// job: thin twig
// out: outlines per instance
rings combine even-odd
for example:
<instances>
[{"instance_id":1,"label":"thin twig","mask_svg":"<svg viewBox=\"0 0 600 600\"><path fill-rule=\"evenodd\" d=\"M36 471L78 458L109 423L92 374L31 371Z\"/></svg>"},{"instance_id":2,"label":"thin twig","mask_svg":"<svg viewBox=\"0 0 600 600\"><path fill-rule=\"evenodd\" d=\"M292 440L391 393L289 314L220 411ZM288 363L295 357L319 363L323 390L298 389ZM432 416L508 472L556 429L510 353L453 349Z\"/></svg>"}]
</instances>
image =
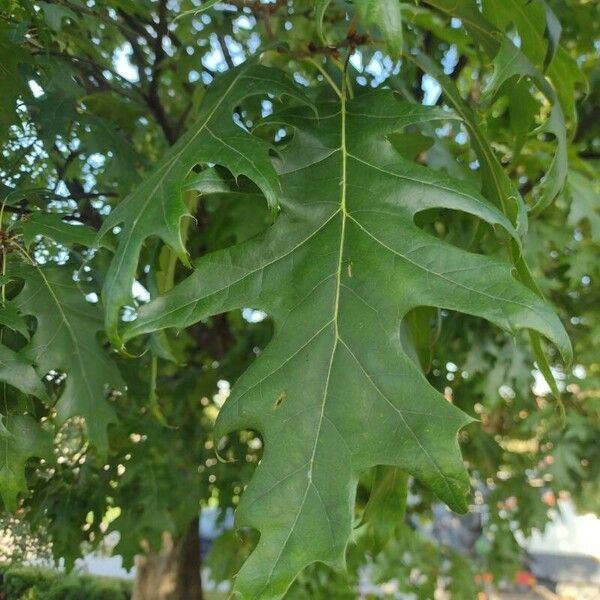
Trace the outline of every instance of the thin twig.
<instances>
[{"instance_id":1,"label":"thin twig","mask_svg":"<svg viewBox=\"0 0 600 600\"><path fill-rule=\"evenodd\" d=\"M216 36L224 57L226 63L229 69L233 69L235 65L234 64L233 60L228 48L224 35L221 33L217 33Z\"/></svg>"}]
</instances>

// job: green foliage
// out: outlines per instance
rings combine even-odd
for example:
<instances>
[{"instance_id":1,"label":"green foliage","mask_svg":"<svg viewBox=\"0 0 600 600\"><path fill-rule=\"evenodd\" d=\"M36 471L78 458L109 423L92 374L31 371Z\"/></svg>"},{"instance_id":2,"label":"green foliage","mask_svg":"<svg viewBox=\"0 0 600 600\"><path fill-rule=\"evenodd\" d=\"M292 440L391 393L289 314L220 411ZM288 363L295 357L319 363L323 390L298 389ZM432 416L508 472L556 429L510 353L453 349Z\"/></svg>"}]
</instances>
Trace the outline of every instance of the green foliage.
<instances>
[{"instance_id":1,"label":"green foliage","mask_svg":"<svg viewBox=\"0 0 600 600\"><path fill-rule=\"evenodd\" d=\"M547 497L568 493L582 506L592 506L599 473L598 257L600 201L598 190L599 5L581 0L486 0L237 2L137 3L4 2L0 30L1 141L0 232L0 491L2 506L51 537L55 555L72 564L82 548L98 546L107 530L120 532L119 551L129 565L137 552L159 548L164 530L180 536L203 505L237 508L236 525L243 530L223 536L209 561L217 579L231 579L246 598L354 597L361 567L370 568L372 582L427 599L438 579L455 598L473 597L473 572L489 570L508 580L521 561L515 531L527 535L548 521ZM437 497L461 512L474 506L489 513L474 555L465 558L409 529L403 521L427 525ZM93 583L64 577L54 597L93 597ZM553 395L531 390L542 372Z\"/></svg>"},{"instance_id":2,"label":"green foliage","mask_svg":"<svg viewBox=\"0 0 600 600\"><path fill-rule=\"evenodd\" d=\"M106 578L78 575L64 575L48 569L33 567L9 567L1 569L0 591L6 600L129 600L131 594L130 583Z\"/></svg>"},{"instance_id":3,"label":"green foliage","mask_svg":"<svg viewBox=\"0 0 600 600\"><path fill-rule=\"evenodd\" d=\"M383 36L386 49L392 58L397 59L401 55L402 49L402 27L401 4L394 0L360 0L355 3L357 12L361 20L367 25L373 24L379 27Z\"/></svg>"},{"instance_id":4,"label":"green foliage","mask_svg":"<svg viewBox=\"0 0 600 600\"><path fill-rule=\"evenodd\" d=\"M1 444L0 457L2 465L0 469L0 495L5 505L11 510L15 510L17 506L17 494L27 490L24 470L27 460L31 457L43 458L49 461L54 460L51 434L43 430L33 418L27 415L14 415L0 421L0 436ZM7 376L8 382L12 381Z\"/></svg>"},{"instance_id":5,"label":"green foliage","mask_svg":"<svg viewBox=\"0 0 600 600\"><path fill-rule=\"evenodd\" d=\"M293 600L315 599L322 600L332 597L351 600L358 596L371 597L396 598L404 594L419 600L429 600L436 592L454 600L476 598L479 591L470 562L448 547L435 544L405 524L400 523L396 534L381 550L375 550L370 544L368 534L362 529L357 530L354 543L349 549L347 571L343 573L335 572L319 564L313 565L299 576L286 595L286 599Z\"/></svg>"},{"instance_id":6,"label":"green foliage","mask_svg":"<svg viewBox=\"0 0 600 600\"><path fill-rule=\"evenodd\" d=\"M352 523L354 489L360 469L391 463L415 475L455 510L465 511L468 485L454 440L457 429L470 421L431 389L394 336L400 321L409 310L422 305L453 309L481 316L512 332L526 326L548 335L567 356L570 344L559 322L545 305L512 278L508 265L458 250L421 231L412 221L418 211L441 207L470 213L515 235L508 221L469 188L398 158L385 136L404 127L444 116L438 112L398 102L387 92L366 95L317 107L317 118L294 109L272 119L295 127L294 140L280 153L281 213L275 225L263 235L244 244L204 257L195 263L195 273L164 296L141 309L125 338L167 327L183 328L217 313L248 305L265 310L280 328L270 344L241 380L218 417L215 438L245 427L259 430L268 447L254 481L246 491L237 514L239 526L252 526L262 533L257 549L235 580L240 593L253 597L283 594L298 571L315 560L341 567ZM395 453L383 441L400 433L403 440ZM306 377L306 365L315 365L310 379ZM285 452L294 438L294 452ZM363 182L371 181L369 196ZM412 402L419 397L418 411ZM309 153L304 140L311 140Z\"/></svg>"},{"instance_id":7,"label":"green foliage","mask_svg":"<svg viewBox=\"0 0 600 600\"><path fill-rule=\"evenodd\" d=\"M123 223L124 231L107 276L103 289L107 318L106 327L112 342L119 345L120 339L118 333L119 309L131 300L131 288L142 242L151 235L156 235L173 248L184 262L188 262L180 227L180 219L188 213L179 193L183 179L198 162L215 162L228 168L233 176L246 175L259 186L272 207L277 205L277 180L268 155L268 145L256 138L241 132L230 117L235 107L247 97L268 93L284 93L302 100L303 95L278 72L256 65L250 61L239 69L220 78L205 96L195 124L166 154L151 176L106 219L98 235L103 236L112 228Z\"/></svg>"},{"instance_id":8,"label":"green foliage","mask_svg":"<svg viewBox=\"0 0 600 600\"><path fill-rule=\"evenodd\" d=\"M24 281L23 288L14 301L21 314L33 316L38 325L28 345L21 351L21 355L27 357L35 363L40 374L54 370L66 373L66 384L55 407L59 424L74 416L83 416L86 420L91 443L104 452L107 443L106 430L108 423L114 420L114 413L106 399L107 392L122 387L121 378L115 364L96 338L97 334L102 328L101 315L95 306L87 302L70 273L60 268L40 268L37 264L16 266L11 272Z\"/></svg>"},{"instance_id":9,"label":"green foliage","mask_svg":"<svg viewBox=\"0 0 600 600\"><path fill-rule=\"evenodd\" d=\"M49 589L46 596L47 600L128 600L130 597L129 585L121 582L103 582L98 579L94 579L87 577L75 577L71 576L56 583ZM39 599L44 600L44 596Z\"/></svg>"},{"instance_id":10,"label":"green foliage","mask_svg":"<svg viewBox=\"0 0 600 600\"><path fill-rule=\"evenodd\" d=\"M46 568L26 567L10 567L6 569L2 569L1 591L7 600L21 600L27 596L40 597L47 593L56 578L56 574Z\"/></svg>"}]
</instances>

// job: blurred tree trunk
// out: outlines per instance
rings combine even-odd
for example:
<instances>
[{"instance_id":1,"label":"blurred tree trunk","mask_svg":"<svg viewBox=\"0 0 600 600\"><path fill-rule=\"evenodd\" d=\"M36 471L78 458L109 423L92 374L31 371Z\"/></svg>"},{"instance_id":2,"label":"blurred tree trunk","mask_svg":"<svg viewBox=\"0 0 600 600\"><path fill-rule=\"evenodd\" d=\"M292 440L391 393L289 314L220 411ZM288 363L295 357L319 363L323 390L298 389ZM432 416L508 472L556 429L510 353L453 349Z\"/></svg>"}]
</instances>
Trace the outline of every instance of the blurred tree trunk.
<instances>
[{"instance_id":1,"label":"blurred tree trunk","mask_svg":"<svg viewBox=\"0 0 600 600\"><path fill-rule=\"evenodd\" d=\"M177 541L167 532L163 537L163 546L160 552L136 557L136 567L137 571L132 600L202 600L200 544L197 516L190 524L186 535Z\"/></svg>"}]
</instances>

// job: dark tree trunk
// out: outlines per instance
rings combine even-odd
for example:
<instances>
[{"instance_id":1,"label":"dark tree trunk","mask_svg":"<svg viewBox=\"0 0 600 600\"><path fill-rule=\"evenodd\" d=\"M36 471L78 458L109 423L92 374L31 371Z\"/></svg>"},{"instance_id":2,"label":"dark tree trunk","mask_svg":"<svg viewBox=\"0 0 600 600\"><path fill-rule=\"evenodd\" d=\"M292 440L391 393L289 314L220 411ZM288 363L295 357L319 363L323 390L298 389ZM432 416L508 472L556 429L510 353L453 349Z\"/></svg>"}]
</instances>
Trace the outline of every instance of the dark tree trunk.
<instances>
[{"instance_id":1,"label":"dark tree trunk","mask_svg":"<svg viewBox=\"0 0 600 600\"><path fill-rule=\"evenodd\" d=\"M190 523L186 535L175 541L171 535L165 534L163 538L163 547L159 553L150 553L136 558L136 567L137 571L132 600L203 600L200 572L201 565L200 554L200 542L197 517Z\"/></svg>"}]
</instances>

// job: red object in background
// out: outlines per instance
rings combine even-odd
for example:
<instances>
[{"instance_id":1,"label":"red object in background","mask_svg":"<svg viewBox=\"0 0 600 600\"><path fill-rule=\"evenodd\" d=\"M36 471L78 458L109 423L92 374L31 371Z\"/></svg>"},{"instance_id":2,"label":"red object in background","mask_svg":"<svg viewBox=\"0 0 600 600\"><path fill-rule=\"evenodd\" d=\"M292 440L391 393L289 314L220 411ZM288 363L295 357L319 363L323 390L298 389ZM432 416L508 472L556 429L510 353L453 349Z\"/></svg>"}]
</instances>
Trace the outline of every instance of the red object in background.
<instances>
[{"instance_id":1,"label":"red object in background","mask_svg":"<svg viewBox=\"0 0 600 600\"><path fill-rule=\"evenodd\" d=\"M536 579L533 574L527 571L519 571L515 576L515 583L520 586L526 586L530 587L536 583Z\"/></svg>"}]
</instances>

